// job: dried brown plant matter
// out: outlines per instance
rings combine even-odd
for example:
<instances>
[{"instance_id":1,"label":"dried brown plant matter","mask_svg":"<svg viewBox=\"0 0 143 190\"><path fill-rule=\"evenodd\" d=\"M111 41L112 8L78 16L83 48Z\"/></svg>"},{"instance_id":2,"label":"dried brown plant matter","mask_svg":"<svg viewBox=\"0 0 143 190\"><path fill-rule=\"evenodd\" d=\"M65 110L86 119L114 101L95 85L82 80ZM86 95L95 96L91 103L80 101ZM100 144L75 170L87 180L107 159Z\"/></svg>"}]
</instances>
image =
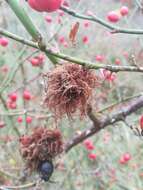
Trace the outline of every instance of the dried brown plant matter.
<instances>
[{"instance_id":1,"label":"dried brown plant matter","mask_svg":"<svg viewBox=\"0 0 143 190\"><path fill-rule=\"evenodd\" d=\"M68 117L72 117L74 113L78 110L80 114L80 116L82 116L86 115L87 109L87 107L91 100L92 95L92 91L97 85L98 84L97 77L94 72L80 65L69 63L58 66L51 71L47 74L48 79L47 84L47 89L45 89L46 95L45 100L44 102L51 111L53 111L57 119L61 117L67 113Z\"/></svg>"},{"instance_id":2,"label":"dried brown plant matter","mask_svg":"<svg viewBox=\"0 0 143 190\"><path fill-rule=\"evenodd\" d=\"M38 127L34 129L32 134L30 135L25 135L20 138L20 150L22 155L26 162L28 168L29 168L32 170L36 170L38 166L38 165L41 161L52 160L52 159L63 151L63 146L61 133L58 129L52 130L42 127Z\"/></svg>"}]
</instances>

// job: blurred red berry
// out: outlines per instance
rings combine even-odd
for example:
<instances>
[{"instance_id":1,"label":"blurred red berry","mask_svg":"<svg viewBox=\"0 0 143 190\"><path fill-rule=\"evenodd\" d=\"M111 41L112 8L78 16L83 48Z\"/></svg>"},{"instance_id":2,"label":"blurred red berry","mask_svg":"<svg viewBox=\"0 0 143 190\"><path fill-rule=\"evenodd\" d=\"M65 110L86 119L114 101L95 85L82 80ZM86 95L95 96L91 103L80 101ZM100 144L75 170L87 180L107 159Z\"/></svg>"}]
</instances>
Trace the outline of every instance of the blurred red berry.
<instances>
[{"instance_id":1,"label":"blurred red berry","mask_svg":"<svg viewBox=\"0 0 143 190\"><path fill-rule=\"evenodd\" d=\"M9 71L9 67L6 65L5 65L1 67L1 71L5 73L7 73Z\"/></svg>"},{"instance_id":2,"label":"blurred red berry","mask_svg":"<svg viewBox=\"0 0 143 190\"><path fill-rule=\"evenodd\" d=\"M28 116L26 118L26 123L29 124L32 122L32 117Z\"/></svg>"},{"instance_id":3,"label":"blurred red berry","mask_svg":"<svg viewBox=\"0 0 143 190\"><path fill-rule=\"evenodd\" d=\"M122 164L125 164L126 162L122 156L119 161L121 165Z\"/></svg>"},{"instance_id":4,"label":"blurred red berry","mask_svg":"<svg viewBox=\"0 0 143 190\"><path fill-rule=\"evenodd\" d=\"M18 124L19 123L22 123L23 119L20 115L17 119Z\"/></svg>"},{"instance_id":5,"label":"blurred red berry","mask_svg":"<svg viewBox=\"0 0 143 190\"><path fill-rule=\"evenodd\" d=\"M121 164L126 164L130 159L131 161L131 155L128 153L126 153L122 155L119 161Z\"/></svg>"},{"instance_id":6,"label":"blurred red berry","mask_svg":"<svg viewBox=\"0 0 143 190\"><path fill-rule=\"evenodd\" d=\"M4 47L6 47L7 46L9 42L7 38L3 37L1 37L0 40L0 45Z\"/></svg>"},{"instance_id":7,"label":"blurred red berry","mask_svg":"<svg viewBox=\"0 0 143 190\"><path fill-rule=\"evenodd\" d=\"M69 3L65 0L64 0L63 5L67 7L69 7Z\"/></svg>"},{"instance_id":8,"label":"blurred red berry","mask_svg":"<svg viewBox=\"0 0 143 190\"><path fill-rule=\"evenodd\" d=\"M108 13L107 16L108 21L115 23L119 21L120 19L120 17L118 13L114 11L112 11Z\"/></svg>"},{"instance_id":9,"label":"blurred red berry","mask_svg":"<svg viewBox=\"0 0 143 190\"><path fill-rule=\"evenodd\" d=\"M104 56L102 55L96 55L95 59L97 60L95 61L102 62L104 61Z\"/></svg>"},{"instance_id":10,"label":"blurred red berry","mask_svg":"<svg viewBox=\"0 0 143 190\"><path fill-rule=\"evenodd\" d=\"M8 101L7 103L7 107L10 109L16 109L17 105L16 106L16 102Z\"/></svg>"},{"instance_id":11,"label":"blurred red berry","mask_svg":"<svg viewBox=\"0 0 143 190\"><path fill-rule=\"evenodd\" d=\"M85 21L84 24L85 29L86 28L89 27L90 22L89 21Z\"/></svg>"},{"instance_id":12,"label":"blurred red berry","mask_svg":"<svg viewBox=\"0 0 143 190\"><path fill-rule=\"evenodd\" d=\"M52 21L52 17L49 15L48 14L45 18L45 20L49 23L53 22Z\"/></svg>"},{"instance_id":13,"label":"blurred red berry","mask_svg":"<svg viewBox=\"0 0 143 190\"><path fill-rule=\"evenodd\" d=\"M115 60L115 64L120 65L121 64L121 60L117 58Z\"/></svg>"},{"instance_id":14,"label":"blurred red berry","mask_svg":"<svg viewBox=\"0 0 143 190\"><path fill-rule=\"evenodd\" d=\"M87 139L87 141L86 139L83 143L86 149L89 150L94 150L95 147L94 146L92 141Z\"/></svg>"},{"instance_id":15,"label":"blurred red berry","mask_svg":"<svg viewBox=\"0 0 143 190\"><path fill-rule=\"evenodd\" d=\"M86 44L90 41L89 40L88 36L84 36L82 39L83 43Z\"/></svg>"},{"instance_id":16,"label":"blurred red berry","mask_svg":"<svg viewBox=\"0 0 143 190\"><path fill-rule=\"evenodd\" d=\"M39 66L39 59L37 58L34 58L30 59L30 61L31 65L32 63L32 66Z\"/></svg>"},{"instance_id":17,"label":"blurred red berry","mask_svg":"<svg viewBox=\"0 0 143 190\"><path fill-rule=\"evenodd\" d=\"M59 43L63 44L65 41L65 37L64 36L60 36L58 40L59 42Z\"/></svg>"},{"instance_id":18,"label":"blurred red berry","mask_svg":"<svg viewBox=\"0 0 143 190\"><path fill-rule=\"evenodd\" d=\"M143 129L143 114L140 118L140 122L139 120L140 124L140 128Z\"/></svg>"},{"instance_id":19,"label":"blurred red berry","mask_svg":"<svg viewBox=\"0 0 143 190\"><path fill-rule=\"evenodd\" d=\"M124 160L127 162L131 159L131 155L129 153L125 153L123 156Z\"/></svg>"},{"instance_id":20,"label":"blurred red berry","mask_svg":"<svg viewBox=\"0 0 143 190\"><path fill-rule=\"evenodd\" d=\"M84 140L83 144L86 146L90 145L92 142L91 140L87 139L85 140Z\"/></svg>"},{"instance_id":21,"label":"blurred red berry","mask_svg":"<svg viewBox=\"0 0 143 190\"><path fill-rule=\"evenodd\" d=\"M59 17L60 15L61 17L64 16L64 11L60 10L58 10Z\"/></svg>"},{"instance_id":22,"label":"blurred red berry","mask_svg":"<svg viewBox=\"0 0 143 190\"><path fill-rule=\"evenodd\" d=\"M128 7L124 6L122 8L121 6L120 13L123 17L124 16L128 15L129 11Z\"/></svg>"},{"instance_id":23,"label":"blurred red berry","mask_svg":"<svg viewBox=\"0 0 143 190\"><path fill-rule=\"evenodd\" d=\"M12 93L9 95L9 99L13 102L15 102L17 99L17 93L13 92L15 93Z\"/></svg>"},{"instance_id":24,"label":"blurred red berry","mask_svg":"<svg viewBox=\"0 0 143 190\"><path fill-rule=\"evenodd\" d=\"M26 100L31 100L32 97L30 92L28 90L24 90L23 95L23 99Z\"/></svg>"},{"instance_id":25,"label":"blurred red berry","mask_svg":"<svg viewBox=\"0 0 143 190\"><path fill-rule=\"evenodd\" d=\"M96 154L92 153L90 153L89 152L88 157L90 160L95 160L97 158Z\"/></svg>"}]
</instances>

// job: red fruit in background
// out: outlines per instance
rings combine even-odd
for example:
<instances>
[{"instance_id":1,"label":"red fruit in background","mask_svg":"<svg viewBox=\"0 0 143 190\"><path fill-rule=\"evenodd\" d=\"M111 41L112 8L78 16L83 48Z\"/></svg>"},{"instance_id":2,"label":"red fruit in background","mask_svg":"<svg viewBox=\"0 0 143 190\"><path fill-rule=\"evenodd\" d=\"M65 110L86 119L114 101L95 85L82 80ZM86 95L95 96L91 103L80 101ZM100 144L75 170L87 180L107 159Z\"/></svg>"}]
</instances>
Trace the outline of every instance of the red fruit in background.
<instances>
[{"instance_id":1,"label":"red fruit in background","mask_svg":"<svg viewBox=\"0 0 143 190\"><path fill-rule=\"evenodd\" d=\"M9 43L7 38L3 37L1 37L0 40L0 45L4 47L6 47L8 44Z\"/></svg>"},{"instance_id":2,"label":"red fruit in background","mask_svg":"<svg viewBox=\"0 0 143 190\"><path fill-rule=\"evenodd\" d=\"M95 59L97 60L95 61L102 62L104 61L104 56L102 55L96 55Z\"/></svg>"},{"instance_id":3,"label":"red fruit in background","mask_svg":"<svg viewBox=\"0 0 143 190\"><path fill-rule=\"evenodd\" d=\"M119 161L121 165L122 164L125 164L126 162L122 156Z\"/></svg>"},{"instance_id":4,"label":"red fruit in background","mask_svg":"<svg viewBox=\"0 0 143 190\"><path fill-rule=\"evenodd\" d=\"M129 153L125 153L123 156L124 160L127 162L131 159L131 155Z\"/></svg>"},{"instance_id":5,"label":"red fruit in background","mask_svg":"<svg viewBox=\"0 0 143 190\"><path fill-rule=\"evenodd\" d=\"M131 155L128 153L126 153L122 155L120 159L120 163L122 164L126 164L130 159L131 161Z\"/></svg>"},{"instance_id":6,"label":"red fruit in background","mask_svg":"<svg viewBox=\"0 0 143 190\"><path fill-rule=\"evenodd\" d=\"M30 92L27 90L26 89L23 93L23 99L26 100L31 100L32 97Z\"/></svg>"},{"instance_id":7,"label":"red fruit in background","mask_svg":"<svg viewBox=\"0 0 143 190\"><path fill-rule=\"evenodd\" d=\"M23 119L20 115L17 119L18 124L19 123L22 123Z\"/></svg>"},{"instance_id":8,"label":"red fruit in background","mask_svg":"<svg viewBox=\"0 0 143 190\"><path fill-rule=\"evenodd\" d=\"M89 27L90 23L89 21L85 21L84 24L85 29L86 28Z\"/></svg>"},{"instance_id":9,"label":"red fruit in background","mask_svg":"<svg viewBox=\"0 0 143 190\"><path fill-rule=\"evenodd\" d=\"M31 62L32 66L39 66L39 59L35 58L31 58L33 59L30 59L30 64Z\"/></svg>"},{"instance_id":10,"label":"red fruit in background","mask_svg":"<svg viewBox=\"0 0 143 190\"><path fill-rule=\"evenodd\" d=\"M140 118L140 122L139 120L140 124L140 128L143 129L143 114Z\"/></svg>"},{"instance_id":11,"label":"red fruit in background","mask_svg":"<svg viewBox=\"0 0 143 190\"><path fill-rule=\"evenodd\" d=\"M95 160L97 156L95 156L97 155L93 153L89 153L88 156L89 159L91 160Z\"/></svg>"},{"instance_id":12,"label":"red fruit in background","mask_svg":"<svg viewBox=\"0 0 143 190\"><path fill-rule=\"evenodd\" d=\"M121 64L121 60L117 58L115 60L115 64L120 65Z\"/></svg>"},{"instance_id":13,"label":"red fruit in background","mask_svg":"<svg viewBox=\"0 0 143 190\"><path fill-rule=\"evenodd\" d=\"M120 13L123 17L124 16L128 15L129 11L128 7L124 6L122 8L121 6Z\"/></svg>"},{"instance_id":14,"label":"red fruit in background","mask_svg":"<svg viewBox=\"0 0 143 190\"><path fill-rule=\"evenodd\" d=\"M65 0L64 0L63 5L67 7L69 7L69 3Z\"/></svg>"},{"instance_id":15,"label":"red fruit in background","mask_svg":"<svg viewBox=\"0 0 143 190\"><path fill-rule=\"evenodd\" d=\"M27 115L26 122L26 123L30 124L32 121L32 117L28 116Z\"/></svg>"},{"instance_id":16,"label":"red fruit in background","mask_svg":"<svg viewBox=\"0 0 143 190\"><path fill-rule=\"evenodd\" d=\"M95 147L94 146L92 141L87 139L87 141L86 139L83 143L86 149L89 150L94 150Z\"/></svg>"},{"instance_id":17,"label":"red fruit in background","mask_svg":"<svg viewBox=\"0 0 143 190\"><path fill-rule=\"evenodd\" d=\"M16 109L17 106L15 102L9 101L7 103L7 107L10 109Z\"/></svg>"},{"instance_id":18,"label":"red fruit in background","mask_svg":"<svg viewBox=\"0 0 143 190\"><path fill-rule=\"evenodd\" d=\"M15 102L17 99L17 93L11 93L9 96L10 100L13 102Z\"/></svg>"},{"instance_id":19,"label":"red fruit in background","mask_svg":"<svg viewBox=\"0 0 143 190\"><path fill-rule=\"evenodd\" d=\"M84 36L82 39L83 43L86 44L89 42L88 36Z\"/></svg>"},{"instance_id":20,"label":"red fruit in background","mask_svg":"<svg viewBox=\"0 0 143 190\"><path fill-rule=\"evenodd\" d=\"M28 2L31 7L32 8L37 11L42 12L51 12L55 11L59 9L62 3L62 0L28 0Z\"/></svg>"},{"instance_id":21,"label":"red fruit in background","mask_svg":"<svg viewBox=\"0 0 143 190\"><path fill-rule=\"evenodd\" d=\"M118 13L114 11L112 11L108 13L107 16L108 21L115 23L119 21L120 19L120 17Z\"/></svg>"},{"instance_id":22,"label":"red fruit in background","mask_svg":"<svg viewBox=\"0 0 143 190\"><path fill-rule=\"evenodd\" d=\"M45 17L45 20L49 23L53 22L52 21L52 17L48 15Z\"/></svg>"}]
</instances>

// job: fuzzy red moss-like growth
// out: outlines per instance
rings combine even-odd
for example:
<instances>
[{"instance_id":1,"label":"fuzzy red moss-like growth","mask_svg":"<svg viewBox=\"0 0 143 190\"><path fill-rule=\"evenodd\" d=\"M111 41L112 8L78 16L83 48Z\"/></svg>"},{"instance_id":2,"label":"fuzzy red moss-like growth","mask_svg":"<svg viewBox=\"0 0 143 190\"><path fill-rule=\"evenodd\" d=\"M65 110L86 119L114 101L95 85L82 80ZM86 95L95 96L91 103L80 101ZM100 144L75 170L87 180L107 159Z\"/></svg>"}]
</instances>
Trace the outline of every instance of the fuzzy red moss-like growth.
<instances>
[{"instance_id":1,"label":"fuzzy red moss-like growth","mask_svg":"<svg viewBox=\"0 0 143 190\"><path fill-rule=\"evenodd\" d=\"M34 129L32 134L30 135L25 135L20 138L20 151L22 155L22 156L25 160L28 168L29 168L32 170L36 170L38 166L38 164L42 161L48 160L52 160L52 159L63 151L63 145L61 133L59 130L55 129L56 130L52 130L42 127L38 127Z\"/></svg>"},{"instance_id":2,"label":"fuzzy red moss-like growth","mask_svg":"<svg viewBox=\"0 0 143 190\"><path fill-rule=\"evenodd\" d=\"M94 72L80 65L69 63L58 66L48 73L47 76L48 80L47 81L47 89L45 89L46 96L44 102L49 109L55 114L56 118L56 119L60 118L64 115L67 114L68 117L72 117L72 116L77 110L80 112L80 116L82 116L86 115L87 109L87 105L90 103L92 94L92 90L96 87L98 83L98 79Z\"/></svg>"}]
</instances>

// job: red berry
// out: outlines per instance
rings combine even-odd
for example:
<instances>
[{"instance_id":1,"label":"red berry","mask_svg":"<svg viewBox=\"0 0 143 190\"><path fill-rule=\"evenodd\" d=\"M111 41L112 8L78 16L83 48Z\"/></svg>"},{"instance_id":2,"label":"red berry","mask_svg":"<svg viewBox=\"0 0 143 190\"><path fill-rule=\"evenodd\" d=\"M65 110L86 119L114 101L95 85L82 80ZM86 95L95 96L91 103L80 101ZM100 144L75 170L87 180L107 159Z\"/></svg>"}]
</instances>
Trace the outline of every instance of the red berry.
<instances>
[{"instance_id":1,"label":"red berry","mask_svg":"<svg viewBox=\"0 0 143 190\"><path fill-rule=\"evenodd\" d=\"M121 63L120 59L116 58L115 60L115 64L120 65Z\"/></svg>"},{"instance_id":2,"label":"red berry","mask_svg":"<svg viewBox=\"0 0 143 190\"><path fill-rule=\"evenodd\" d=\"M32 66L39 66L39 59L35 58L31 58L33 59L30 59L30 64L31 62Z\"/></svg>"},{"instance_id":3,"label":"red berry","mask_svg":"<svg viewBox=\"0 0 143 190\"><path fill-rule=\"evenodd\" d=\"M90 145L92 142L92 141L88 139L86 140L82 143L86 146Z\"/></svg>"},{"instance_id":4,"label":"red berry","mask_svg":"<svg viewBox=\"0 0 143 190\"><path fill-rule=\"evenodd\" d=\"M124 6L122 8L121 6L120 13L123 17L124 16L128 15L129 11L128 7Z\"/></svg>"},{"instance_id":5,"label":"red berry","mask_svg":"<svg viewBox=\"0 0 143 190\"><path fill-rule=\"evenodd\" d=\"M82 39L83 43L86 44L87 44L89 40L87 36L84 36Z\"/></svg>"},{"instance_id":6,"label":"red berry","mask_svg":"<svg viewBox=\"0 0 143 190\"><path fill-rule=\"evenodd\" d=\"M104 61L104 56L102 55L96 55L95 59L97 60L95 61L102 62Z\"/></svg>"},{"instance_id":7,"label":"red berry","mask_svg":"<svg viewBox=\"0 0 143 190\"><path fill-rule=\"evenodd\" d=\"M120 159L120 163L122 164L126 164L131 158L131 155L128 153L126 153L122 155Z\"/></svg>"},{"instance_id":8,"label":"red berry","mask_svg":"<svg viewBox=\"0 0 143 190\"><path fill-rule=\"evenodd\" d=\"M28 2L31 7L32 8L37 11L42 12L51 12L55 11L59 9L62 3L62 0L28 0Z\"/></svg>"},{"instance_id":9,"label":"red berry","mask_svg":"<svg viewBox=\"0 0 143 190\"><path fill-rule=\"evenodd\" d=\"M97 155L93 153L89 153L88 156L89 159L91 160L95 160L97 156L95 156Z\"/></svg>"},{"instance_id":10,"label":"red berry","mask_svg":"<svg viewBox=\"0 0 143 190\"><path fill-rule=\"evenodd\" d=\"M9 67L6 65L5 65L1 67L1 71L5 73L7 73L9 71Z\"/></svg>"},{"instance_id":11,"label":"red berry","mask_svg":"<svg viewBox=\"0 0 143 190\"><path fill-rule=\"evenodd\" d=\"M11 93L9 96L10 100L13 102L15 102L17 99L17 93Z\"/></svg>"},{"instance_id":12,"label":"red berry","mask_svg":"<svg viewBox=\"0 0 143 190\"><path fill-rule=\"evenodd\" d=\"M30 92L27 90L26 89L23 93L23 99L26 100L31 100L32 97Z\"/></svg>"},{"instance_id":13,"label":"red berry","mask_svg":"<svg viewBox=\"0 0 143 190\"><path fill-rule=\"evenodd\" d=\"M122 164L125 164L126 162L122 156L119 161L121 165Z\"/></svg>"},{"instance_id":14,"label":"red berry","mask_svg":"<svg viewBox=\"0 0 143 190\"><path fill-rule=\"evenodd\" d=\"M64 36L60 36L58 40L59 40L59 43L63 44L65 41L65 37Z\"/></svg>"},{"instance_id":15,"label":"red berry","mask_svg":"<svg viewBox=\"0 0 143 190\"><path fill-rule=\"evenodd\" d=\"M123 156L123 157L125 161L126 162L127 162L131 159L131 155L129 153L125 153Z\"/></svg>"},{"instance_id":16,"label":"red berry","mask_svg":"<svg viewBox=\"0 0 143 190\"><path fill-rule=\"evenodd\" d=\"M23 119L20 115L17 119L18 124L19 123L22 123Z\"/></svg>"},{"instance_id":17,"label":"red berry","mask_svg":"<svg viewBox=\"0 0 143 190\"><path fill-rule=\"evenodd\" d=\"M32 117L28 116L27 115L26 122L26 123L30 124L32 121Z\"/></svg>"},{"instance_id":18,"label":"red berry","mask_svg":"<svg viewBox=\"0 0 143 190\"><path fill-rule=\"evenodd\" d=\"M52 21L52 17L48 15L45 17L45 20L49 23L53 22Z\"/></svg>"},{"instance_id":19,"label":"red berry","mask_svg":"<svg viewBox=\"0 0 143 190\"><path fill-rule=\"evenodd\" d=\"M115 23L119 21L120 19L120 18L119 14L114 11L112 11L108 13L107 16L108 21Z\"/></svg>"},{"instance_id":20,"label":"red berry","mask_svg":"<svg viewBox=\"0 0 143 190\"><path fill-rule=\"evenodd\" d=\"M87 150L94 150L95 147L94 146L92 142L92 141L87 139L87 141L86 139L83 143Z\"/></svg>"},{"instance_id":21,"label":"red berry","mask_svg":"<svg viewBox=\"0 0 143 190\"><path fill-rule=\"evenodd\" d=\"M8 102L7 103L7 107L10 109L16 109L17 106L15 102L10 101Z\"/></svg>"},{"instance_id":22,"label":"red berry","mask_svg":"<svg viewBox=\"0 0 143 190\"><path fill-rule=\"evenodd\" d=\"M64 0L63 5L67 7L69 7L69 3L65 0Z\"/></svg>"},{"instance_id":23,"label":"red berry","mask_svg":"<svg viewBox=\"0 0 143 190\"><path fill-rule=\"evenodd\" d=\"M59 16L62 16L60 17L64 16L64 11L60 10L58 10Z\"/></svg>"},{"instance_id":24,"label":"red berry","mask_svg":"<svg viewBox=\"0 0 143 190\"><path fill-rule=\"evenodd\" d=\"M90 25L89 21L85 21L84 24L85 29L86 28L89 27L89 23Z\"/></svg>"},{"instance_id":25,"label":"red berry","mask_svg":"<svg viewBox=\"0 0 143 190\"><path fill-rule=\"evenodd\" d=\"M143 114L140 118L140 128L143 129Z\"/></svg>"},{"instance_id":26,"label":"red berry","mask_svg":"<svg viewBox=\"0 0 143 190\"><path fill-rule=\"evenodd\" d=\"M8 41L7 38L3 37L1 37L0 40L0 45L4 47L6 47L8 45Z\"/></svg>"}]
</instances>

